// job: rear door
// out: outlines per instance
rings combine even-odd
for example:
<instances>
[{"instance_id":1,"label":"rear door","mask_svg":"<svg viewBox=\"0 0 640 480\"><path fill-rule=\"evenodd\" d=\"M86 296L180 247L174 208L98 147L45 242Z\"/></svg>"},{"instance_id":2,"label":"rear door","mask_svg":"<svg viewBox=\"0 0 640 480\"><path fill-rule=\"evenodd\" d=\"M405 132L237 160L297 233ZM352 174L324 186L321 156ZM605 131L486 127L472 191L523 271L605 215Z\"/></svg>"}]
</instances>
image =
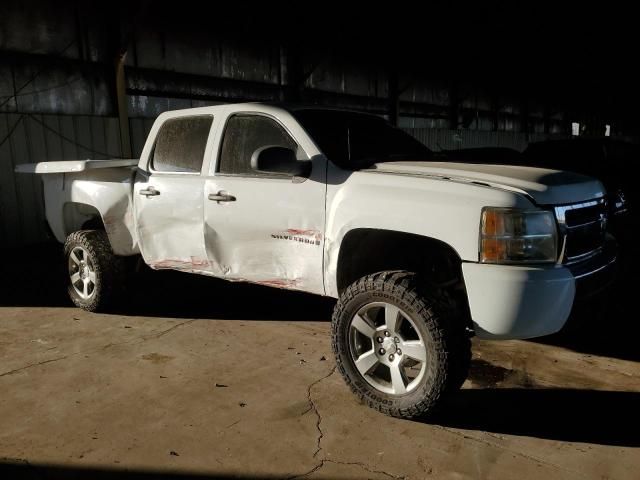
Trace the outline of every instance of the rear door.
<instances>
[{"instance_id":1,"label":"rear door","mask_svg":"<svg viewBox=\"0 0 640 480\"><path fill-rule=\"evenodd\" d=\"M143 258L148 265L156 269L173 269L197 272L208 272L209 268L204 243L203 212L204 178L201 171L208 144L213 119L212 115L192 115L170 118L163 123L157 133L155 143L149 155L146 169L140 170L135 182L133 194L137 233Z\"/></svg>"},{"instance_id":2,"label":"rear door","mask_svg":"<svg viewBox=\"0 0 640 480\"><path fill-rule=\"evenodd\" d=\"M323 294L323 262L326 159L309 151L308 138L294 120L289 115L288 125L296 128L294 133L285 127L285 123L271 114L242 112L231 114L226 121L217 148L217 161L211 165L214 170L205 182L205 243L210 264L222 271L225 278L250 281L266 285ZM275 145L297 150L298 159L312 159L312 170L308 179L255 171L250 168L250 158L258 148Z\"/></svg>"}]
</instances>

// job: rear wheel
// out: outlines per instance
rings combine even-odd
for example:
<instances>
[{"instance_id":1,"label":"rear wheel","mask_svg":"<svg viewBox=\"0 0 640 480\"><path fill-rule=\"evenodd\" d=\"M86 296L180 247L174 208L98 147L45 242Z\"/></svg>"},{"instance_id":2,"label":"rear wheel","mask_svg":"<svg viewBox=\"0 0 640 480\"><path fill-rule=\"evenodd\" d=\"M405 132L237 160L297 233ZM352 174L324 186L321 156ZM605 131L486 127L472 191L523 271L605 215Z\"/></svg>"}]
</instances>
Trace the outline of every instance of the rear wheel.
<instances>
[{"instance_id":1,"label":"rear wheel","mask_svg":"<svg viewBox=\"0 0 640 480\"><path fill-rule=\"evenodd\" d=\"M332 329L332 342L338 368L353 392L370 406L386 414L408 418L425 415L434 411L447 393L458 388L466 371L464 365L469 355L469 343L460 341L457 325L449 309L446 297L436 292L428 292L423 289L415 273L400 271L378 273L364 277L347 288L340 298L334 311Z\"/></svg>"},{"instance_id":2,"label":"rear wheel","mask_svg":"<svg viewBox=\"0 0 640 480\"><path fill-rule=\"evenodd\" d=\"M72 233L65 242L64 251L68 283L67 288L70 298L77 307L94 312L105 311L114 306L121 298L124 292L125 268L124 259L113 254L106 232L99 230L83 230Z\"/></svg>"}]
</instances>

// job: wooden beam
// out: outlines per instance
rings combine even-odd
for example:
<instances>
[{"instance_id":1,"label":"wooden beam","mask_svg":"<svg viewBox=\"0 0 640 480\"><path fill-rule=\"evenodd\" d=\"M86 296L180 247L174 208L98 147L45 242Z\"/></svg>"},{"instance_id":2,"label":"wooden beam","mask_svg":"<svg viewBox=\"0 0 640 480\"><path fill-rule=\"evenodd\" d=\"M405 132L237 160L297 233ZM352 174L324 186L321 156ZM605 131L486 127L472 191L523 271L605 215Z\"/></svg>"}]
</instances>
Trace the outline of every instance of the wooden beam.
<instances>
[{"instance_id":1,"label":"wooden beam","mask_svg":"<svg viewBox=\"0 0 640 480\"><path fill-rule=\"evenodd\" d=\"M129 122L126 88L125 63L127 52L125 51L116 57L115 74L115 79L117 103L122 153L124 158L132 158L131 140Z\"/></svg>"}]
</instances>

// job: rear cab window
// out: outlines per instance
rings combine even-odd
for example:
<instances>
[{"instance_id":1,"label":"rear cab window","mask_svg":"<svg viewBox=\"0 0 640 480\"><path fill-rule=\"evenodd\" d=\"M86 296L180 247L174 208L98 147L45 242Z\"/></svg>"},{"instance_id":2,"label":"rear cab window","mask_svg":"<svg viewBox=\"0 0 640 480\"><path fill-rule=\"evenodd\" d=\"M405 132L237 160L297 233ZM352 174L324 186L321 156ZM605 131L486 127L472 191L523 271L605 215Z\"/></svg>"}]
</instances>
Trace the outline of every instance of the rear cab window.
<instances>
[{"instance_id":1,"label":"rear cab window","mask_svg":"<svg viewBox=\"0 0 640 480\"><path fill-rule=\"evenodd\" d=\"M202 167L204 155L213 119L212 115L198 115L173 118L167 120L163 123L158 132L150 161L151 169L156 172L171 173L200 173Z\"/></svg>"}]
</instances>

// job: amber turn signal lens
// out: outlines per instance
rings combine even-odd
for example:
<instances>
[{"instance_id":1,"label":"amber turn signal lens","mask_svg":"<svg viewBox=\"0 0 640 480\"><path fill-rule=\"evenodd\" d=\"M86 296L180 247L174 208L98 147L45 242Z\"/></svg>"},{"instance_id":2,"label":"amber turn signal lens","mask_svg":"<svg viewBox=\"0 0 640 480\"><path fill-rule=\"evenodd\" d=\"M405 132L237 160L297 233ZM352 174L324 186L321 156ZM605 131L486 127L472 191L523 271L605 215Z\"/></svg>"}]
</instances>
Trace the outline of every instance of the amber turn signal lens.
<instances>
[{"instance_id":1,"label":"amber turn signal lens","mask_svg":"<svg viewBox=\"0 0 640 480\"><path fill-rule=\"evenodd\" d=\"M491 236L500 235L504 230L504 217L502 212L495 210L485 210L483 213L483 223L482 221L483 228L482 235Z\"/></svg>"},{"instance_id":2,"label":"amber turn signal lens","mask_svg":"<svg viewBox=\"0 0 640 480\"><path fill-rule=\"evenodd\" d=\"M481 255L481 262L490 263L497 263L506 256L506 246L505 242L495 238L482 238Z\"/></svg>"},{"instance_id":3,"label":"amber turn signal lens","mask_svg":"<svg viewBox=\"0 0 640 480\"><path fill-rule=\"evenodd\" d=\"M520 263L529 264L555 262L557 257L557 236L555 220L552 211L542 210L524 210L513 208L485 207L482 212L480 232L479 261L484 263L507 264L516 264Z\"/></svg>"}]
</instances>

